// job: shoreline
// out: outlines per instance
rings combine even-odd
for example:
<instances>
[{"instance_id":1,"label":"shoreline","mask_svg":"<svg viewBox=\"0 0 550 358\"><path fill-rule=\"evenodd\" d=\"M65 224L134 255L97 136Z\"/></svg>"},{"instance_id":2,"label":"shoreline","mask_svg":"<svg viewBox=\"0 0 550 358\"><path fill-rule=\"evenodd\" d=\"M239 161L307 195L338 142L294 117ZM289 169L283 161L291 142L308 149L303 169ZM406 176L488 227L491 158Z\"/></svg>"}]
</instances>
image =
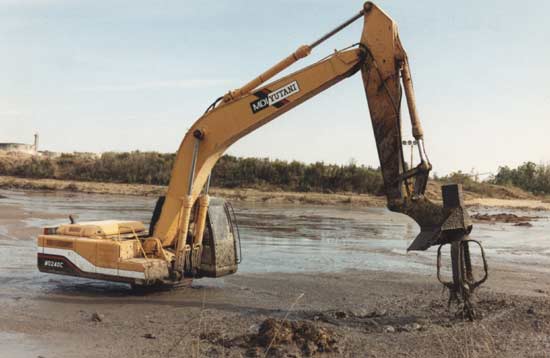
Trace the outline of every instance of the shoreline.
<instances>
[{"instance_id":1,"label":"shoreline","mask_svg":"<svg viewBox=\"0 0 550 358\"><path fill-rule=\"evenodd\" d=\"M369 194L343 193L295 192L290 192L279 190L263 190L251 188L237 188L231 189L214 187L209 190L211 195L235 201L279 204L338 205L361 207L386 207L386 197ZM17 190L43 192L59 192L153 197L164 195L167 187L158 185L94 182L52 179L31 179L0 175L0 189L9 190ZM464 190L465 203L467 207L493 207L526 210L541 210L550 211L550 201L527 194L519 197L511 197L505 194L502 198L486 197ZM426 195L433 201L440 202L440 184L432 181L427 190Z\"/></svg>"},{"instance_id":2,"label":"shoreline","mask_svg":"<svg viewBox=\"0 0 550 358\"><path fill-rule=\"evenodd\" d=\"M233 189L213 187L209 190L210 195L236 201L291 204L330 205L346 205L372 207L382 207L386 205L385 197L368 194L344 193L291 192L275 190L267 191L250 188L237 188ZM165 194L167 187L158 185L74 181L70 180L46 179L32 179L7 176L0 176L0 189L45 192L58 192L118 195L157 197Z\"/></svg>"}]
</instances>

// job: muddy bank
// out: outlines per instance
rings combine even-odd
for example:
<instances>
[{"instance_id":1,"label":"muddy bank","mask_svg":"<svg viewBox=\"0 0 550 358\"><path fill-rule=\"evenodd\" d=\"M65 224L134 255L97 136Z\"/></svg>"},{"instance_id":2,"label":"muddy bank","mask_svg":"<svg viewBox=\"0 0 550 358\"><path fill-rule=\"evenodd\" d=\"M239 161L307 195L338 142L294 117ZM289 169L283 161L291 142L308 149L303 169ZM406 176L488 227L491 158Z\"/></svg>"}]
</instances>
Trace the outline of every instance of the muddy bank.
<instances>
[{"instance_id":1,"label":"muddy bank","mask_svg":"<svg viewBox=\"0 0 550 358\"><path fill-rule=\"evenodd\" d=\"M237 189L211 188L210 195L218 196L238 202L286 204L333 205L339 205L369 207L386 207L386 197L367 194L345 193L304 193L236 188ZM121 195L152 197L157 197L165 194L166 187L153 185L139 184L105 183L57 180L53 179L29 179L5 176L0 176L0 189L28 190L47 192L57 191L64 192ZM498 187L493 193L493 197L484 197L480 194L467 191L464 192L467 206L482 206L537 209L538 210L550 210L550 202L527 193L515 188ZM425 195L430 199L441 203L441 183L430 181Z\"/></svg>"},{"instance_id":2,"label":"muddy bank","mask_svg":"<svg viewBox=\"0 0 550 358\"><path fill-rule=\"evenodd\" d=\"M550 203L547 199L543 198L534 197L529 199L509 199L487 198L474 198L466 201L469 207L485 207L502 208L523 210L544 211L550 211Z\"/></svg>"},{"instance_id":3,"label":"muddy bank","mask_svg":"<svg viewBox=\"0 0 550 358\"><path fill-rule=\"evenodd\" d=\"M307 204L324 205L347 205L380 207L385 206L385 197L375 196L367 194L341 193L334 194L318 193L301 193L277 191L264 191L253 189L234 189L210 188L210 195L222 197L235 201L269 203ZM30 179L0 176L0 189L8 189L46 191L60 191L65 192L122 195L157 197L165 194L166 186L139 184L106 183L71 181L48 179Z\"/></svg>"},{"instance_id":4,"label":"muddy bank","mask_svg":"<svg viewBox=\"0 0 550 358\"><path fill-rule=\"evenodd\" d=\"M71 181L51 179L30 179L7 176L0 176L0 188L8 190L24 190L49 191L59 191L102 194L123 195L150 196L157 196L164 195L165 191L165 187L152 185L138 184L128 184L108 183Z\"/></svg>"},{"instance_id":5,"label":"muddy bank","mask_svg":"<svg viewBox=\"0 0 550 358\"><path fill-rule=\"evenodd\" d=\"M478 213L471 216L475 223L497 223L497 222L513 224L519 226L532 226L531 222L543 218L538 216L530 216L518 215L510 213L484 214Z\"/></svg>"},{"instance_id":6,"label":"muddy bank","mask_svg":"<svg viewBox=\"0 0 550 358\"><path fill-rule=\"evenodd\" d=\"M550 346L550 307L547 296L548 278L537 276L538 282L525 285L519 294L503 291L501 283L521 286L523 280L531 281L530 277L516 277L517 281L504 277L505 273L493 270L491 282L477 292L476 305L484 314L483 320L472 323L455 318L455 308L447 309L446 296L432 274L427 276L360 271L332 274L240 274L223 279L196 282L192 288L145 294L137 294L124 287L114 286L107 287L89 283L75 285L53 279L49 288L38 295L1 296L0 331L26 338L18 343L21 353L32 349L44 357L217 357L366 357L494 357L543 356Z\"/></svg>"}]
</instances>

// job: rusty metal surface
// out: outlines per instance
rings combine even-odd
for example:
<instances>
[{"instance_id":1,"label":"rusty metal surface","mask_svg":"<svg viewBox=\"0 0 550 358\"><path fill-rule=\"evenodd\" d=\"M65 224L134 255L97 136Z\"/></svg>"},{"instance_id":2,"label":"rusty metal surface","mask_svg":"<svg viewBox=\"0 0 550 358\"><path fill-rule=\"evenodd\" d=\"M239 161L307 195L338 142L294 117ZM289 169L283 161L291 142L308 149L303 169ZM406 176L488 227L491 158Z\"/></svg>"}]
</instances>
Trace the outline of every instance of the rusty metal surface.
<instances>
[{"instance_id":1,"label":"rusty metal surface","mask_svg":"<svg viewBox=\"0 0 550 358\"><path fill-rule=\"evenodd\" d=\"M441 276L442 256L441 252L444 244L439 246L437 256L437 278L449 291L449 296L448 305L456 304L457 308L457 315L464 319L474 320L481 318L481 314L475 308L471 300L476 289L488 279L488 266L484 251L480 242L471 239L466 236L460 241L451 242L451 255L452 281L444 281ZM470 248L470 244L474 244L479 247L483 264L483 273L480 279L476 280L471 263Z\"/></svg>"},{"instance_id":2,"label":"rusty metal surface","mask_svg":"<svg viewBox=\"0 0 550 358\"><path fill-rule=\"evenodd\" d=\"M409 247L408 250L425 250L432 246L458 241L471 232L472 228L471 220L467 211L462 205L462 191L461 186L453 184L442 187L444 202L443 206L433 203L423 196L415 199L405 199L401 204L389 208L393 211L400 212L407 215L415 220L421 228L421 232Z\"/></svg>"},{"instance_id":3,"label":"rusty metal surface","mask_svg":"<svg viewBox=\"0 0 550 358\"><path fill-rule=\"evenodd\" d=\"M402 181L395 179L399 178L403 171L403 159L401 139L401 121L400 114L401 92L398 73L395 73L394 76L383 79L383 75L379 72L375 61L372 55L368 55L361 70L368 103L371 120L376 141L377 147L384 183L386 195L389 202L403 198L402 187Z\"/></svg>"}]
</instances>

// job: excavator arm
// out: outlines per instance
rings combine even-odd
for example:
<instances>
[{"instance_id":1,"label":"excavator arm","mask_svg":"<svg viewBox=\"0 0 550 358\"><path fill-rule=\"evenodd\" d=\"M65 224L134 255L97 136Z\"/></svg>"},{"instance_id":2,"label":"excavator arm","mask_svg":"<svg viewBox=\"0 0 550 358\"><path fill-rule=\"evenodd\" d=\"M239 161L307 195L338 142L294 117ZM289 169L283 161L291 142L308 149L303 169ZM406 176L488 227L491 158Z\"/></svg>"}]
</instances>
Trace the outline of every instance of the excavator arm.
<instances>
[{"instance_id":1,"label":"excavator arm","mask_svg":"<svg viewBox=\"0 0 550 358\"><path fill-rule=\"evenodd\" d=\"M200 249L208 204L208 194L209 177L215 163L231 145L244 136L349 76L361 71L377 146L388 205L391 210L407 214L419 223L422 233L409 249L422 250L445 241L452 241L442 228L449 216L458 211L452 228L467 233L471 228L466 214L460 209L454 208L448 209L430 202L424 195L431 166L424 151L423 132L416 111L414 94L407 56L400 42L395 22L373 3L366 2L362 11L337 28L310 45L303 46L282 61L239 89L230 92L209 108L204 115L195 122L186 134L177 153L170 183L160 217L155 226L154 237L159 239L164 247L175 247L177 260L176 267L182 268L185 253ZM310 53L312 49L360 17L365 22L360 42L352 48L336 52L316 63L268 84L264 85L266 81ZM406 170L402 152L401 115L402 83L405 91L414 136L419 143L421 161L417 167ZM190 233L190 220L193 208L198 211ZM192 244L188 244L188 234L192 236Z\"/></svg>"}]
</instances>

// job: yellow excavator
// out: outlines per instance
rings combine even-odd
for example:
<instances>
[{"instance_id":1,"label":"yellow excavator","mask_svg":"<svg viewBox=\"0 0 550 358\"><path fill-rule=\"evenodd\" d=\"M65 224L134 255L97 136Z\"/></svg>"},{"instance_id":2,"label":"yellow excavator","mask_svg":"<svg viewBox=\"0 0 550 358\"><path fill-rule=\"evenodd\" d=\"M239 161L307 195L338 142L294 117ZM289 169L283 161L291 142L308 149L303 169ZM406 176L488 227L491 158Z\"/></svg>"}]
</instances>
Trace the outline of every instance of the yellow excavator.
<instances>
[{"instance_id":1,"label":"yellow excavator","mask_svg":"<svg viewBox=\"0 0 550 358\"><path fill-rule=\"evenodd\" d=\"M200 277L219 277L236 272L240 258L240 244L237 226L231 206L222 199L210 198L208 194L212 168L228 148L239 139L330 87L360 71L363 78L389 209L412 217L420 225L421 231L408 250L425 250L431 246L451 243L453 282L448 283L452 294L466 299L473 289L485 279L475 282L472 273L468 244L473 241L467 237L473 227L464 208L460 186L443 186L443 205L432 203L424 194L431 168L424 146L423 132L417 112L411 74L406 53L399 39L396 23L383 11L371 2L366 2L360 12L311 44L299 47L296 51L245 85L218 98L192 126L184 137L176 156L167 193L157 201L149 229L141 222L116 220L70 223L45 229L38 239L38 269L43 272L130 283L136 285L174 284ZM364 26L359 43L333 53L313 64L270 83L266 82L299 60L309 55L314 48L355 21L363 18ZM406 99L413 135L418 144L419 165L408 169L403 156L401 125L402 88Z\"/></svg>"}]
</instances>

